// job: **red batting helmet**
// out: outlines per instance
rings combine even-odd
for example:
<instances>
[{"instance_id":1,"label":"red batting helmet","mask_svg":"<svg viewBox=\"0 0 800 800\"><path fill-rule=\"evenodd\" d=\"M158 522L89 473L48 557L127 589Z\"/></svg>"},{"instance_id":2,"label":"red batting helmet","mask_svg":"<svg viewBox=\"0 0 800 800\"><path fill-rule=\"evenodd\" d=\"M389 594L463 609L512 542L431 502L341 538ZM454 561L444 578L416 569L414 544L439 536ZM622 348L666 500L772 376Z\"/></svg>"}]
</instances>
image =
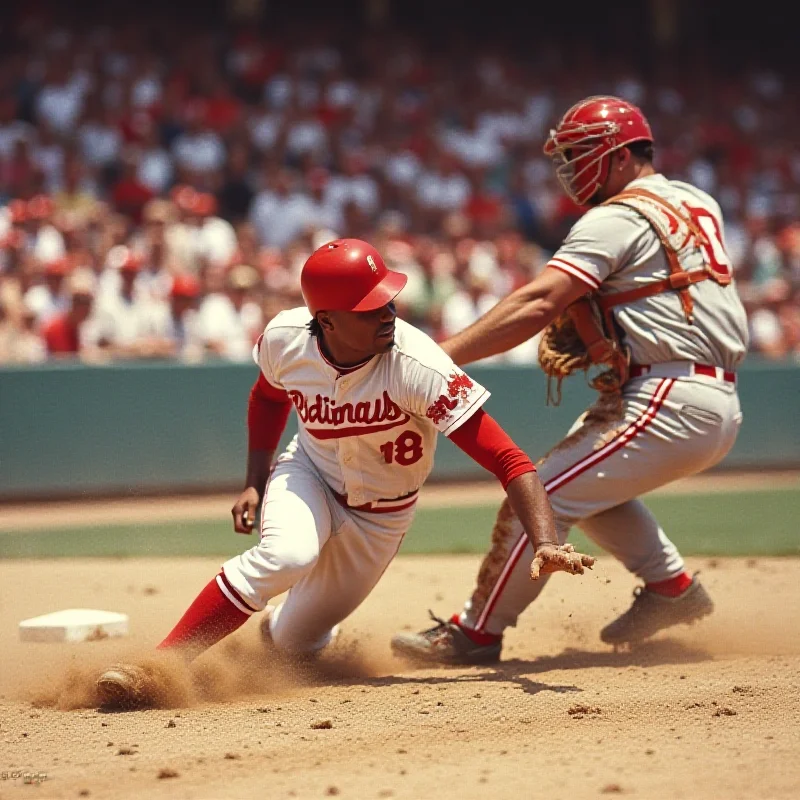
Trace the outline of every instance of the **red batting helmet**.
<instances>
[{"instance_id":1,"label":"red batting helmet","mask_svg":"<svg viewBox=\"0 0 800 800\"><path fill-rule=\"evenodd\" d=\"M377 309L391 301L402 289L408 280L406 275L388 269L378 251L366 242L356 239L338 239L321 246L306 261L301 272L301 289L306 305L312 314L325 310L367 311Z\"/></svg>"},{"instance_id":2,"label":"red batting helmet","mask_svg":"<svg viewBox=\"0 0 800 800\"><path fill-rule=\"evenodd\" d=\"M566 193L579 205L585 205L605 182L608 176L611 152L637 141L654 141L649 124L640 109L624 100L609 96L594 96L577 103L564 114L556 129L551 131L544 147L544 153L555 161L557 176Z\"/></svg>"}]
</instances>

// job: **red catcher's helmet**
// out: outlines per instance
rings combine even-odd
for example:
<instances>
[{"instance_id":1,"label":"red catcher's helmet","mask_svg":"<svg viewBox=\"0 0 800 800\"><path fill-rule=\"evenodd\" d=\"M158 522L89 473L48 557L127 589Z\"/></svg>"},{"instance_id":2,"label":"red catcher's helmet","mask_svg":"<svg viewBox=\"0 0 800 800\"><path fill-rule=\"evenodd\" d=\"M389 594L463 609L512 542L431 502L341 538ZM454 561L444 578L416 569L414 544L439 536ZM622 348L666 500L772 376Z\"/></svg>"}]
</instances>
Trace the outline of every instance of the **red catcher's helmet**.
<instances>
[{"instance_id":1,"label":"red catcher's helmet","mask_svg":"<svg viewBox=\"0 0 800 800\"><path fill-rule=\"evenodd\" d=\"M611 153L629 144L639 141L653 141L653 136L647 119L637 107L619 98L608 96L594 96L577 103L564 114L556 129L551 131L544 147L545 154L554 160L558 179L568 196L580 205L585 205L605 182L608 176Z\"/></svg>"},{"instance_id":2,"label":"red catcher's helmet","mask_svg":"<svg viewBox=\"0 0 800 800\"><path fill-rule=\"evenodd\" d=\"M312 253L303 266L300 277L302 293L306 304L312 315L323 310L368 311L379 308L391 301L406 285L407 275L389 270L377 250L366 242L356 239L340 239L329 242Z\"/></svg>"}]
</instances>

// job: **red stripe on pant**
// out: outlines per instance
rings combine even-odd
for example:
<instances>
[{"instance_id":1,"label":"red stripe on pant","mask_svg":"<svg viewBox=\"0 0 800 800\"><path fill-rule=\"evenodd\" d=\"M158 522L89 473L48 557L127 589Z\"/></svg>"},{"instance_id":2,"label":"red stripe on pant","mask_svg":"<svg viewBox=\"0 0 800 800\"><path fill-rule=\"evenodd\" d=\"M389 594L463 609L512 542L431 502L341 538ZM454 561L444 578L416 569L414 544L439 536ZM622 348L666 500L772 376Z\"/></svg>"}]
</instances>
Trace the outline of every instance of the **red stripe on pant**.
<instances>
[{"instance_id":1,"label":"red stripe on pant","mask_svg":"<svg viewBox=\"0 0 800 800\"><path fill-rule=\"evenodd\" d=\"M625 446L647 427L656 416L674 383L674 379L663 379L657 386L645 411L621 434L599 450L591 453L545 483L545 489L549 495L561 488L593 466L601 462ZM489 596L483 609L476 622L475 630L481 633L505 586L513 570L526 548L529 540L524 530L519 539L513 548L495 586Z\"/></svg>"}]
</instances>

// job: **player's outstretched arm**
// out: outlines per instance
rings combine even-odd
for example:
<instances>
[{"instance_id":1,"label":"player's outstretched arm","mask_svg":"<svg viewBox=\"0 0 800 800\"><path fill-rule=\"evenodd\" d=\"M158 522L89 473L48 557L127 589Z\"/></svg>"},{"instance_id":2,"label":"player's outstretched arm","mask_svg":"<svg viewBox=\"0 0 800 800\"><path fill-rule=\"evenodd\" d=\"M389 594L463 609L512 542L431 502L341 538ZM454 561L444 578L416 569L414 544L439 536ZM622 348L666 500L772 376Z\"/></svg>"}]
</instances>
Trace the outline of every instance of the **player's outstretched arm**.
<instances>
[{"instance_id":1,"label":"player's outstretched arm","mask_svg":"<svg viewBox=\"0 0 800 800\"><path fill-rule=\"evenodd\" d=\"M491 416L480 408L450 436L450 440L482 466L497 476L506 490L509 501L531 542L535 554L531 567L531 577L535 580L542 574L561 571L580 574L595 563L594 558L574 551L572 545L559 545L552 509L548 497L531 461Z\"/></svg>"},{"instance_id":2,"label":"player's outstretched arm","mask_svg":"<svg viewBox=\"0 0 800 800\"><path fill-rule=\"evenodd\" d=\"M545 489L536 472L532 471L520 475L512 480L506 487L509 502L524 528L533 546L534 556L530 570L531 578L535 580L542 574L560 571L565 571L574 574L582 574L585 568L591 568L596 560L592 557L576 552L573 546L568 544L560 545L558 541L553 514Z\"/></svg>"},{"instance_id":3,"label":"player's outstretched arm","mask_svg":"<svg viewBox=\"0 0 800 800\"><path fill-rule=\"evenodd\" d=\"M265 489L275 451L285 427L292 404L286 392L275 388L260 374L250 393L247 418L248 430L248 449L245 487L232 509L234 529L237 533L249 534L253 528L258 507Z\"/></svg>"},{"instance_id":4,"label":"player's outstretched arm","mask_svg":"<svg viewBox=\"0 0 800 800\"><path fill-rule=\"evenodd\" d=\"M590 290L586 283L571 275L556 269L548 268L532 281L506 297L470 326L441 344L442 349L460 366L510 350L533 337L549 324L570 304Z\"/></svg>"}]
</instances>

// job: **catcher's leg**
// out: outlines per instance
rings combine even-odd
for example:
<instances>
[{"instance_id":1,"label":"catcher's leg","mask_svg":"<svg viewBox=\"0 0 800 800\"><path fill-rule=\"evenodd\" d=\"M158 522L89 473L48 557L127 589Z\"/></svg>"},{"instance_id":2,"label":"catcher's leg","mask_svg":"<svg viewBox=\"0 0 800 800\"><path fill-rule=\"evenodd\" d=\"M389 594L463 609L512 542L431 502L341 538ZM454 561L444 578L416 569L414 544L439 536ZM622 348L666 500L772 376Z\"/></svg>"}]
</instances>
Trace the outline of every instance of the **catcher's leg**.
<instances>
[{"instance_id":1,"label":"catcher's leg","mask_svg":"<svg viewBox=\"0 0 800 800\"><path fill-rule=\"evenodd\" d=\"M685 572L682 558L652 514L640 500L632 500L582 521L580 525L586 534L623 563L630 572L643 580L645 586L635 589L633 603L629 609L601 631L601 639L607 643L617 645L641 641L668 627L683 623L691 623L711 613L715 606L696 576L691 579ZM633 530L640 535L632 540L626 533Z\"/></svg>"},{"instance_id":2,"label":"catcher's leg","mask_svg":"<svg viewBox=\"0 0 800 800\"><path fill-rule=\"evenodd\" d=\"M493 588L504 581L512 597L524 592L526 605L533 601L543 589L551 576L546 574L532 582L528 570L513 570L512 554L525 534L507 499L500 506L492 532L490 550L481 564L474 593L461 615L455 614L449 619L440 619L430 612L435 625L418 633L395 635L391 641L392 650L398 655L417 661L456 664L486 664L499 660L502 646L503 617L499 614L481 627L475 622L481 611L487 607L487 601ZM559 541L564 543L569 527L556 517L556 523ZM528 543L521 562L530 565L533 558L532 548ZM519 583L518 589L508 587L508 583Z\"/></svg>"},{"instance_id":3,"label":"catcher's leg","mask_svg":"<svg viewBox=\"0 0 800 800\"><path fill-rule=\"evenodd\" d=\"M646 379L633 382L626 389L623 406L618 416L602 406L591 408L563 442L556 446L538 467L550 498L562 542L573 524L620 505L663 484L705 468L726 453L732 442L730 426L715 423L713 414L701 421L685 417L687 390L672 380ZM500 510L492 539L492 546L480 569L476 588L457 621L460 632L477 640L493 635L496 640L507 626L515 625L518 615L542 592L544 581L531 582L528 572L533 553L524 532L506 504ZM683 572L679 554L657 526L642 518L641 523L617 532L616 555L631 553L630 564L641 563L649 574L669 577ZM413 643L422 655L449 662L460 657L441 632L427 631L417 635ZM708 406L730 405L730 396L706 398ZM696 404L698 390L695 385L689 395ZM730 416L728 407L718 415L720 420ZM434 637L439 657L427 640Z\"/></svg>"},{"instance_id":4,"label":"catcher's leg","mask_svg":"<svg viewBox=\"0 0 800 800\"><path fill-rule=\"evenodd\" d=\"M474 591L461 614L454 614L448 621L431 615L437 624L418 633L394 635L390 643L395 653L415 660L457 664L475 664L496 661L500 658L503 631L506 626L515 624L517 615L541 593L551 576L543 575L535 582L530 579L529 566L533 558L533 550L507 499L500 506L492 532L490 548L480 567ZM586 413L576 423L567 438L549 453L536 467L549 495L554 514L559 541L563 544L574 520L552 496L552 487L548 487L548 478L557 476L592 450L588 419L596 436L611 435L621 424L621 407L608 413Z\"/></svg>"}]
</instances>

